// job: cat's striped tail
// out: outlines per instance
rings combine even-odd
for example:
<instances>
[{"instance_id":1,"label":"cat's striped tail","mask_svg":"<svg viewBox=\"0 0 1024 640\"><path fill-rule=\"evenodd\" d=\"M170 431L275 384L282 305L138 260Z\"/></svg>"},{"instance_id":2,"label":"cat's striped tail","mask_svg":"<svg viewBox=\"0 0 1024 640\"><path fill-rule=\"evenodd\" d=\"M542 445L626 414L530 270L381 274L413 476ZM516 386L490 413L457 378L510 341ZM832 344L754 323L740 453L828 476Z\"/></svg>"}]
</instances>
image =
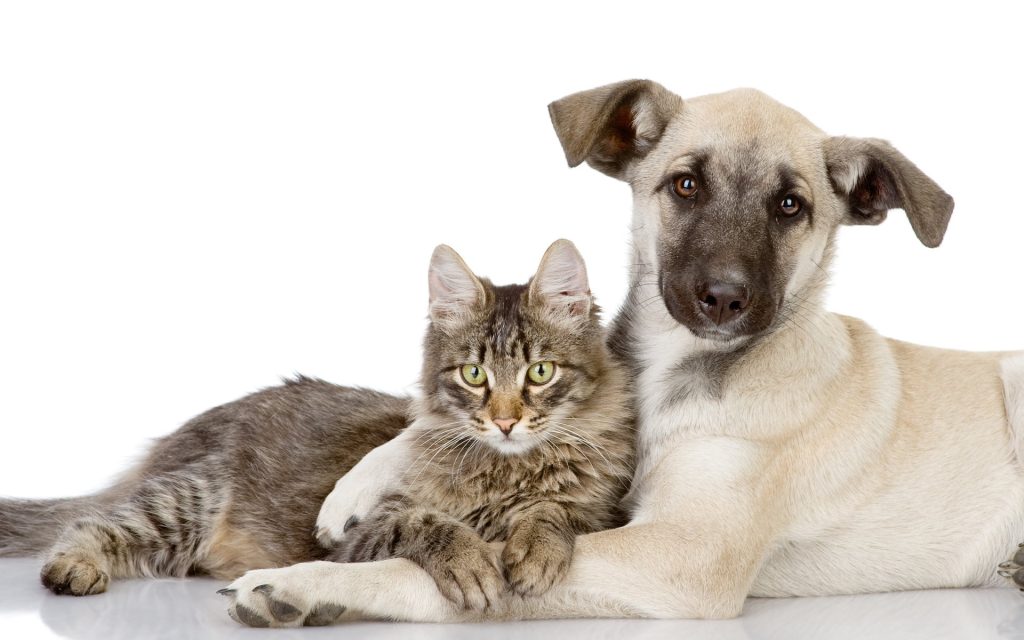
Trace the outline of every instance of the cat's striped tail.
<instances>
[{"instance_id":1,"label":"cat's striped tail","mask_svg":"<svg viewBox=\"0 0 1024 640\"><path fill-rule=\"evenodd\" d=\"M73 498L34 500L0 498L0 557L30 556L43 552L53 545L60 533L68 523L88 512L95 501L95 497L79 497Z\"/></svg>"}]
</instances>

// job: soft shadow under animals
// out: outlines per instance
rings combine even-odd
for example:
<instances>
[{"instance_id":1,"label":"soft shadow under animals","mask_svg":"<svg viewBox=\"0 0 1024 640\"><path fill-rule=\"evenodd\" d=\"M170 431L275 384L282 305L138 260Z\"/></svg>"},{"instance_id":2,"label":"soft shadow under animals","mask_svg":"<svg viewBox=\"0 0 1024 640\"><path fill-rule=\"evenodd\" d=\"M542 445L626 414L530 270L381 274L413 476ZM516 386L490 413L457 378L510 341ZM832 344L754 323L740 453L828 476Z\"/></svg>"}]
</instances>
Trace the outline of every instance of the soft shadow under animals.
<instances>
[{"instance_id":1,"label":"soft shadow under animals","mask_svg":"<svg viewBox=\"0 0 1024 640\"><path fill-rule=\"evenodd\" d=\"M1012 589L957 590L907 592L821 598L751 599L739 620L717 621L571 620L453 625L369 623L349 623L340 627L310 628L272 632L276 638L313 640L320 637L407 638L468 640L484 637L494 640L528 637L585 638L589 640L649 640L686 638L690 640L745 640L752 638L820 639L870 638L987 638L1024 637L1024 597ZM55 633L74 640L104 640L189 637L199 639L250 637L263 631L240 627L226 616L226 602L214 593L220 582L204 579L174 580L133 580L113 583L109 594L80 598L49 595L38 582L39 563L31 560L2 560L0 566L0 614L39 610L44 623Z\"/></svg>"}]
</instances>

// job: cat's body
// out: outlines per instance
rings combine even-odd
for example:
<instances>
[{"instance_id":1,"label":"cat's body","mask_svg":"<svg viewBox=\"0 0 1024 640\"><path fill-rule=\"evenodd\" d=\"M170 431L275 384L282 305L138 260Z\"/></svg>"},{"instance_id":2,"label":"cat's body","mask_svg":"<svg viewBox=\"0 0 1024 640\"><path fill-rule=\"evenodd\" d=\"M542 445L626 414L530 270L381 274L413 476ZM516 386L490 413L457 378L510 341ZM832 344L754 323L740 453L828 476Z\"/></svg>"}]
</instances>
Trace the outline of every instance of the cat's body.
<instances>
[{"instance_id":1,"label":"cat's body","mask_svg":"<svg viewBox=\"0 0 1024 640\"><path fill-rule=\"evenodd\" d=\"M111 487L94 496L64 500L26 501L0 499L0 556L29 555L49 551L41 578L55 592L81 595L103 592L110 578L207 574L226 580L254 567L274 567L326 555L312 533L320 503L339 477L368 451L398 434L407 423L408 399L301 377L203 413L155 444L144 460Z\"/></svg>"},{"instance_id":2,"label":"cat's body","mask_svg":"<svg viewBox=\"0 0 1024 640\"><path fill-rule=\"evenodd\" d=\"M467 308L465 290L444 298L444 286L460 284L457 272L432 271L432 322L426 339L423 377L424 397L418 401L301 378L210 410L158 442L143 461L110 488L92 497L42 501L0 500L0 556L47 553L41 579L53 592L83 595L104 592L111 578L203 574L229 580L251 569L280 566L328 557L313 535L317 512L335 482L369 451L402 433L419 444L418 459L410 460L403 491L357 527L346 546L331 557L357 560L397 554L418 561L435 576L445 594L470 606L486 606L480 598L504 587L503 571L521 594L542 591L564 573L575 535L619 524L619 503L632 474L633 436L631 401L622 367L609 355L578 255L570 243L557 244L584 279L572 283L556 268L530 286L495 287L469 273L462 283L485 295ZM491 379L477 386L459 383L463 362L489 372ZM549 378L542 384L530 384L524 377L541 364ZM499 562L489 541L510 541ZM442 267L466 268L455 252ZM466 589L480 580L489 581L487 592ZM569 284L584 288L571 297L563 289ZM547 282L559 290L547 293L539 285Z\"/></svg>"}]
</instances>

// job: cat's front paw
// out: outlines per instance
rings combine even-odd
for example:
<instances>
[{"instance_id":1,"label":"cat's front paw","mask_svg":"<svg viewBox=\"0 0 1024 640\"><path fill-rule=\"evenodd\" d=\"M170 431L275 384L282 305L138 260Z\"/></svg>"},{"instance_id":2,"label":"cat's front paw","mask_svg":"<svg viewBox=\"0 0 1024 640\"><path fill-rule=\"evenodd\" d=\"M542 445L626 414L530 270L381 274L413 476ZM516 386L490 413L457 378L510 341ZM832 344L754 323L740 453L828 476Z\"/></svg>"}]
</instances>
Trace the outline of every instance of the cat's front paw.
<instances>
[{"instance_id":1,"label":"cat's front paw","mask_svg":"<svg viewBox=\"0 0 1024 640\"><path fill-rule=\"evenodd\" d=\"M489 545L478 539L469 539L463 542L459 542L459 536L450 536L449 549L439 553L442 557L435 557L425 561L423 567L432 577L442 595L455 605L458 609L479 612L494 608L507 589L496 555Z\"/></svg>"},{"instance_id":2,"label":"cat's front paw","mask_svg":"<svg viewBox=\"0 0 1024 640\"><path fill-rule=\"evenodd\" d=\"M333 598L320 598L315 592L315 578L302 569L304 565L296 565L291 567L250 571L217 593L231 598L228 614L238 623L252 627L278 627L325 626L338 622L347 609L345 605L335 602Z\"/></svg>"},{"instance_id":3,"label":"cat's front paw","mask_svg":"<svg viewBox=\"0 0 1024 640\"><path fill-rule=\"evenodd\" d=\"M564 577L568 570L573 551L572 538L556 534L541 528L522 527L513 532L506 544L502 554L505 577L512 590L519 595L528 596L541 595Z\"/></svg>"},{"instance_id":4,"label":"cat's front paw","mask_svg":"<svg viewBox=\"0 0 1024 640\"><path fill-rule=\"evenodd\" d=\"M1024 543L1021 543L1011 559L999 565L999 575L1009 580L1017 587L1024 591Z\"/></svg>"},{"instance_id":5,"label":"cat's front paw","mask_svg":"<svg viewBox=\"0 0 1024 640\"><path fill-rule=\"evenodd\" d=\"M387 493L397 485L405 469L400 467L398 459L404 452L404 443L394 440L371 451L336 483L335 487L325 500L318 515L315 532L318 542L324 547L330 549L336 547L342 540L349 529L363 521Z\"/></svg>"}]
</instances>

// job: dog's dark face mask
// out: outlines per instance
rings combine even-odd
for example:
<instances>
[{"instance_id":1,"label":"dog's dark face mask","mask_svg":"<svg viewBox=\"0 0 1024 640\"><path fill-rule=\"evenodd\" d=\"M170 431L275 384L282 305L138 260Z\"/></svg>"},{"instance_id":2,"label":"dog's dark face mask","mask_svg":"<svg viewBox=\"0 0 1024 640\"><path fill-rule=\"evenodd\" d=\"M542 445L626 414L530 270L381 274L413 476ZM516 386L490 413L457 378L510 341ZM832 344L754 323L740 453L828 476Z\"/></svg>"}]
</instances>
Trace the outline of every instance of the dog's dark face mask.
<instances>
[{"instance_id":1,"label":"dog's dark face mask","mask_svg":"<svg viewBox=\"0 0 1024 640\"><path fill-rule=\"evenodd\" d=\"M658 287L668 313L698 337L719 340L756 335L772 327L784 305L787 291L802 244L815 240L813 198L806 182L793 168L762 161L755 144L733 149L709 149L676 158L657 189L660 229L657 240ZM821 259L822 255L811 255L805 259Z\"/></svg>"}]
</instances>

